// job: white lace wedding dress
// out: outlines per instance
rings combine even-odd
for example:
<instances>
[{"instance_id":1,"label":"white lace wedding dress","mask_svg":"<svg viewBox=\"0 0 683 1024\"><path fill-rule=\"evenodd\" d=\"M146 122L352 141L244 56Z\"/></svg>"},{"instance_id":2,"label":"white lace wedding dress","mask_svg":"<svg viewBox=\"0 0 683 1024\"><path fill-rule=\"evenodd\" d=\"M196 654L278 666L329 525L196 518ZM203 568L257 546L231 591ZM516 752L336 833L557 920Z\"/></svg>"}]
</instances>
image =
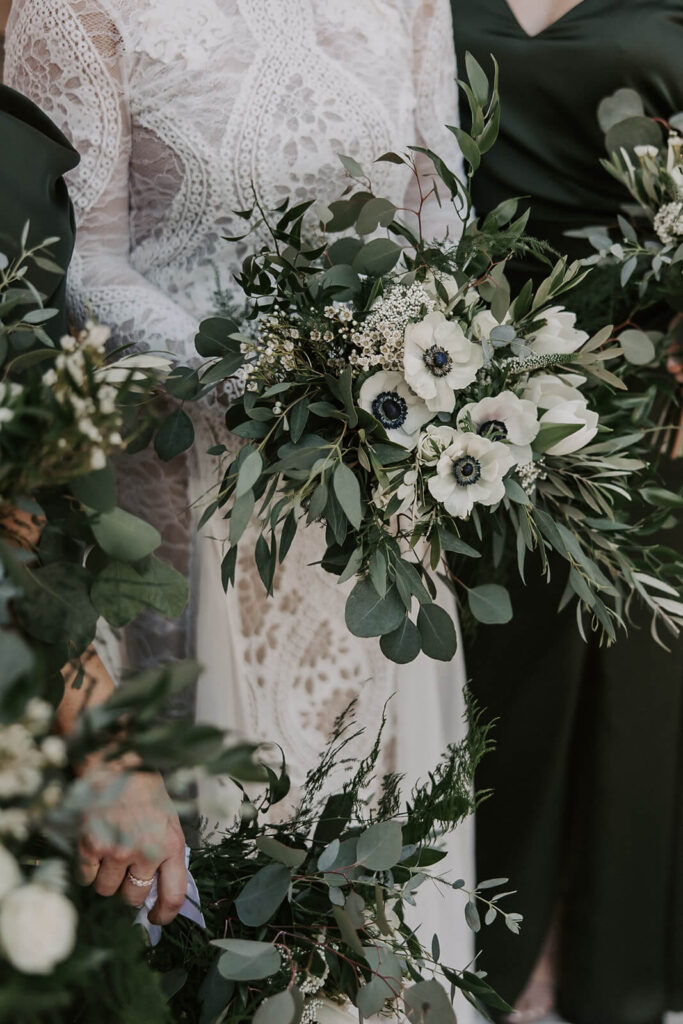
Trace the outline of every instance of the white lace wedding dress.
<instances>
[{"instance_id":1,"label":"white lace wedding dress","mask_svg":"<svg viewBox=\"0 0 683 1024\"><path fill-rule=\"evenodd\" d=\"M368 168L380 153L424 141L457 163L453 137L442 126L457 119L452 31L448 0L15 0L8 28L5 81L34 99L71 137L83 160L69 180L80 232L70 282L75 309L90 309L123 340L172 352L181 362L192 360L197 320L214 312L217 274L228 289L242 254L221 237L240 233L243 223L232 213L252 205L252 185L266 205L278 205L285 197L335 199L346 185L337 153L350 154ZM278 577L274 598L266 598L245 541L235 589L223 594L219 566L224 553L219 522L206 529L187 560L193 528L184 510L213 484L214 461L203 453L221 434L221 409L192 410L200 439L193 455L165 466L150 456L127 460L122 499L163 530L165 556L193 573L193 627L186 631L205 670L198 692L198 717L283 746L295 788L315 762L337 716L353 697L367 734L353 752L367 750L391 694L383 767L405 772L409 783L433 765L448 743L463 737L463 657L447 666L421 659L400 669L384 660L376 642L354 639L344 627L345 588L312 565L322 550L317 529L302 530ZM459 906L425 894L421 902L425 943L438 931L444 956L455 966L466 966L473 952ZM372 167L377 190L402 205L411 181L404 168L383 162ZM457 873L474 882L472 839L468 824L452 839L452 864ZM147 624L149 647L184 654L178 636L157 622ZM446 233L445 213L432 203L428 230Z\"/></svg>"}]
</instances>

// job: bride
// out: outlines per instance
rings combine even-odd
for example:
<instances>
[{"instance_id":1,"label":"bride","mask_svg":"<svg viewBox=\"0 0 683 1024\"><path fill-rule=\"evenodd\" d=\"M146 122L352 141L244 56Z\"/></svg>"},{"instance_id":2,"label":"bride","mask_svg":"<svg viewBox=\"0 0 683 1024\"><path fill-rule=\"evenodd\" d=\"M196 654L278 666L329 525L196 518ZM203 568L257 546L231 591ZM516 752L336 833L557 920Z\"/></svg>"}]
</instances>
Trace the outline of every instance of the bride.
<instances>
[{"instance_id":1,"label":"bride","mask_svg":"<svg viewBox=\"0 0 683 1024\"><path fill-rule=\"evenodd\" d=\"M243 255L221 237L241 233L234 211L249 207L253 187L266 206L277 206L284 198L334 200L346 185L338 153L351 155L368 169L381 153L425 142L457 166L453 136L442 127L458 118L449 0L15 0L8 28L6 81L41 105L72 139L83 160L69 181L78 219L78 241L70 287L75 311L90 309L124 342L171 351L182 363L192 360L197 321L217 309L217 276L227 289ZM295 788L315 763L337 715L355 698L368 745L392 693L382 769L405 773L407 786L434 764L447 744L462 737L463 656L446 666L422 659L402 669L384 660L375 641L352 638L344 624L345 590L314 565L322 549L315 527L301 532L267 599L251 557L239 564L235 588L223 594L221 521L195 540L184 511L213 485L213 460L203 454L221 436L221 407L202 409L196 416L197 443L190 457L164 465L151 454L125 460L122 500L161 528L168 558L192 573L194 598L190 623L169 637L159 623L146 624L147 654L195 653L205 668L197 697L198 718L282 745ZM473 958L465 922L436 896L419 930L424 944L438 931L445 961L462 968ZM406 168L382 162L371 171L377 190L402 206L411 206ZM470 833L465 825L454 838L451 863L474 882ZM446 211L434 201L424 233L443 236L450 227Z\"/></svg>"}]
</instances>

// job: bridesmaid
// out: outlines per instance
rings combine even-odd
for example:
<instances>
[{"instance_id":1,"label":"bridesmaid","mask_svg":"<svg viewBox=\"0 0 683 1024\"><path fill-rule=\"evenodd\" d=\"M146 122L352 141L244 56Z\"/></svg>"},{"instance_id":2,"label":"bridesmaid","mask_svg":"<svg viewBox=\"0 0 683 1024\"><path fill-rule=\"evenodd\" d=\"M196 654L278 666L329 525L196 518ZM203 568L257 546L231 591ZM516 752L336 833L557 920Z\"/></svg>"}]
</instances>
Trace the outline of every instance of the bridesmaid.
<instances>
[{"instance_id":1,"label":"bridesmaid","mask_svg":"<svg viewBox=\"0 0 683 1024\"><path fill-rule=\"evenodd\" d=\"M509 627L481 627L467 656L476 696L496 718L497 752L484 761L477 784L495 793L482 807L477 821L478 877L504 871L520 891L516 901L526 917L520 939L495 928L485 934L486 958L492 984L517 1005L516 1021L538 1020L554 1006L574 1024L659 1024L667 1010L683 1009L683 643L667 654L651 642L646 623L610 651L582 644L571 612L555 613L565 581L556 571L551 595L544 583L524 589L510 576L517 614ZM683 109L683 1L675 0L452 0L458 57L462 67L467 50L485 67L493 54L499 62L503 115L500 141L487 156L475 180L474 199L480 215L511 195L531 196L530 233L575 256L585 255L584 242L564 237L564 231L592 224L612 225L625 195L597 163L605 148L595 113L600 99L625 85L639 91L652 115ZM683 459L663 467L670 488L683 485ZM512 268L513 287L542 272L539 265ZM676 527L662 542L683 548L683 526ZM603 323L612 314L602 308Z\"/></svg>"}]
</instances>

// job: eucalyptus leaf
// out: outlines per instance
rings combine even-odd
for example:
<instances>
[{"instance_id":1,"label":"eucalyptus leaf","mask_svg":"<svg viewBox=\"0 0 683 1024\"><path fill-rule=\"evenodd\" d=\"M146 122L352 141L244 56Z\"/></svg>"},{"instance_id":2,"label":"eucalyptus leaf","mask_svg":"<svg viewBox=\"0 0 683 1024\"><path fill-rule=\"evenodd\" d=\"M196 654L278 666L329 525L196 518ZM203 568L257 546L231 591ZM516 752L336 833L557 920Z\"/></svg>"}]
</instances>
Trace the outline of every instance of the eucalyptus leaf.
<instances>
[{"instance_id":1,"label":"eucalyptus leaf","mask_svg":"<svg viewBox=\"0 0 683 1024\"><path fill-rule=\"evenodd\" d=\"M253 1024L300 1024L304 1008L304 999L301 992L296 988L286 990L268 998L260 1005L253 1018Z\"/></svg>"},{"instance_id":2,"label":"eucalyptus leaf","mask_svg":"<svg viewBox=\"0 0 683 1024\"><path fill-rule=\"evenodd\" d=\"M155 436L154 445L157 455L164 461L170 461L192 446L194 439L194 429L191 418L180 408L173 411L163 422Z\"/></svg>"},{"instance_id":3,"label":"eucalyptus leaf","mask_svg":"<svg viewBox=\"0 0 683 1024\"><path fill-rule=\"evenodd\" d=\"M241 922L248 926L257 927L266 923L272 916L286 897L291 883L291 870L283 864L272 864L264 867L248 881L235 901L235 908Z\"/></svg>"},{"instance_id":4,"label":"eucalyptus leaf","mask_svg":"<svg viewBox=\"0 0 683 1024\"><path fill-rule=\"evenodd\" d=\"M498 584L484 584L468 591L468 603L471 613L478 622L486 624L504 624L512 620L513 612L509 592L502 586Z\"/></svg>"},{"instance_id":5,"label":"eucalyptus leaf","mask_svg":"<svg viewBox=\"0 0 683 1024\"><path fill-rule=\"evenodd\" d=\"M433 659L448 662L454 657L457 649L457 636L454 623L450 615L441 607L431 603L421 605L418 615L417 626L420 636L422 649L427 656Z\"/></svg>"},{"instance_id":6,"label":"eucalyptus leaf","mask_svg":"<svg viewBox=\"0 0 683 1024\"><path fill-rule=\"evenodd\" d=\"M117 497L116 483L113 469L109 463L105 468L88 473L73 479L70 486L75 497L85 505L99 512L106 512L115 508Z\"/></svg>"},{"instance_id":7,"label":"eucalyptus leaf","mask_svg":"<svg viewBox=\"0 0 683 1024\"><path fill-rule=\"evenodd\" d=\"M437 980L419 982L405 991L404 997L405 1001L407 1018L410 1024L457 1024L455 1012L446 991Z\"/></svg>"},{"instance_id":8,"label":"eucalyptus leaf","mask_svg":"<svg viewBox=\"0 0 683 1024\"><path fill-rule=\"evenodd\" d=\"M370 579L364 578L357 583L346 602L345 617L347 626L354 635L360 637L375 637L394 632L402 623L406 612L395 586L390 586L383 598L378 595Z\"/></svg>"},{"instance_id":9,"label":"eucalyptus leaf","mask_svg":"<svg viewBox=\"0 0 683 1024\"><path fill-rule=\"evenodd\" d=\"M259 850L275 861L293 869L299 867L305 860L307 856L307 851L290 847L271 836L260 836L255 839L255 844Z\"/></svg>"},{"instance_id":10,"label":"eucalyptus leaf","mask_svg":"<svg viewBox=\"0 0 683 1024\"><path fill-rule=\"evenodd\" d=\"M372 871L388 870L395 866L400 860L403 843L402 827L398 821L392 820L387 820L372 825L362 833L358 840L357 849L357 857L359 862Z\"/></svg>"},{"instance_id":11,"label":"eucalyptus leaf","mask_svg":"<svg viewBox=\"0 0 683 1024\"><path fill-rule=\"evenodd\" d=\"M420 632L416 626L406 614L400 627L391 633L383 635L380 640L380 647L385 657L396 664L406 664L412 662L419 654L421 650L421 641Z\"/></svg>"},{"instance_id":12,"label":"eucalyptus leaf","mask_svg":"<svg viewBox=\"0 0 683 1024\"><path fill-rule=\"evenodd\" d=\"M218 961L218 971L225 979L237 981L255 981L270 977L278 972L281 967L280 953L273 944L240 939L211 939L211 944L225 951Z\"/></svg>"},{"instance_id":13,"label":"eucalyptus leaf","mask_svg":"<svg viewBox=\"0 0 683 1024\"><path fill-rule=\"evenodd\" d=\"M122 561L137 562L149 555L161 545L161 535L152 525L117 507L105 512L94 512L90 521L91 530L98 544L110 557Z\"/></svg>"},{"instance_id":14,"label":"eucalyptus leaf","mask_svg":"<svg viewBox=\"0 0 683 1024\"><path fill-rule=\"evenodd\" d=\"M362 522L362 503L360 486L357 478L345 463L339 462L335 469L333 480L334 491L341 507L354 529L359 529Z\"/></svg>"},{"instance_id":15,"label":"eucalyptus leaf","mask_svg":"<svg viewBox=\"0 0 683 1024\"><path fill-rule=\"evenodd\" d=\"M622 332L619 336L618 340L626 358L632 365L647 365L655 359L656 353L655 347L649 336L643 331L635 329L630 329Z\"/></svg>"}]
</instances>

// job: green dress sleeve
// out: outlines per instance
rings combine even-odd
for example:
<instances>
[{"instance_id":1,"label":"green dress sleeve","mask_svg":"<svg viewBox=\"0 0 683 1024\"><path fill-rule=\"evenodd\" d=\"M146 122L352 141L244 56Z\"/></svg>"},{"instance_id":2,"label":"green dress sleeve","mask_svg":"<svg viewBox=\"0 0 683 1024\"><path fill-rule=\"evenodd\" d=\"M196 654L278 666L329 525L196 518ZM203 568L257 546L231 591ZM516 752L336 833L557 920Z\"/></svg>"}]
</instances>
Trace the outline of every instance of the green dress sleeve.
<instances>
[{"instance_id":1,"label":"green dress sleeve","mask_svg":"<svg viewBox=\"0 0 683 1024\"><path fill-rule=\"evenodd\" d=\"M66 302L66 272L72 256L75 238L75 223L64 175L77 166L80 158L67 139L33 102L7 86L0 86L0 137L3 155L0 165L0 249L11 258L18 254L19 239L26 221L30 221L29 243L36 244L49 237L56 237L60 240L51 247L56 263L66 271L62 278L34 266L29 273L30 282L45 296L45 305L57 308L60 313L44 327L55 340L67 330Z\"/></svg>"}]
</instances>

